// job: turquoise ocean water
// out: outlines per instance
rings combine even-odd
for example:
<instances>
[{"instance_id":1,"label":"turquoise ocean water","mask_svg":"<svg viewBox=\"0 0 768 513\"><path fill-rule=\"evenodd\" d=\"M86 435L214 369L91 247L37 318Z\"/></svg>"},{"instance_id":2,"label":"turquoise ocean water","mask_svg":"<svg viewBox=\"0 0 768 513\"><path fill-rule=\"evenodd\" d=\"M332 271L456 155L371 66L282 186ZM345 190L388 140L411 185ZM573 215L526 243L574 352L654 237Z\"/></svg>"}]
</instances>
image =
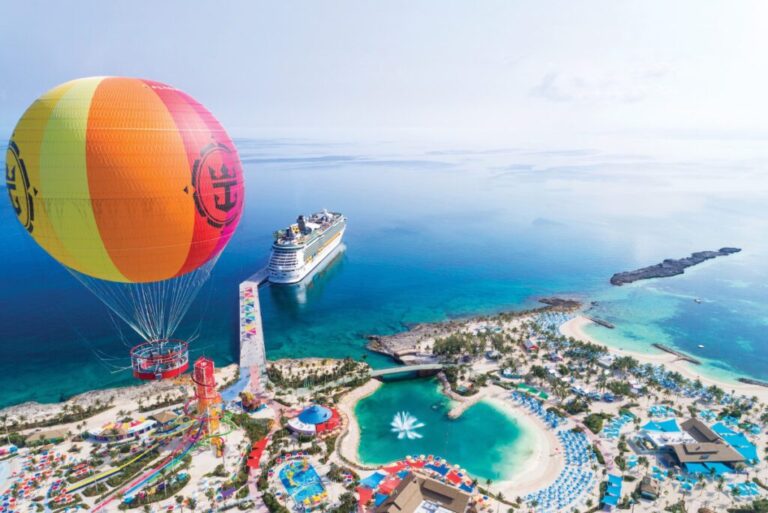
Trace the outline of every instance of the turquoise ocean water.
<instances>
[{"instance_id":1,"label":"turquoise ocean water","mask_svg":"<svg viewBox=\"0 0 768 513\"><path fill-rule=\"evenodd\" d=\"M355 410L361 429L361 441L359 449L359 457L363 462L371 464L385 464L407 456L432 455L443 457L452 465L457 464L464 468L474 477L493 480L508 479L513 475L517 465L532 453L529 433L513 418L482 402L471 407L455 420L448 419L446 413L450 409L449 402L439 390L436 380L432 379L415 381L387 383L372 395L360 401ZM392 432L390 424L397 412L407 412L424 425L416 431L422 437L415 439L399 439L396 433ZM482 444L483 451L478 451L478 444Z\"/></svg>"},{"instance_id":2,"label":"turquoise ocean water","mask_svg":"<svg viewBox=\"0 0 768 513\"><path fill-rule=\"evenodd\" d=\"M343 211L349 218L345 252L304 289L268 286L260 291L269 358L300 356L366 357L375 367L388 362L364 351L365 335L403 330L409 323L533 306L540 295L567 294L598 301L598 314L617 324L616 331L599 334L617 345L643 347L660 340L707 359L706 372L767 378L768 361L768 254L767 185L753 163L685 162L585 150L539 151L504 148L488 151L407 147L386 142L373 146L281 140L239 140L246 177L247 199L244 220L176 334L193 339L192 356L207 354L223 365L237 358L237 284L265 263L273 231L293 221L298 213L324 208ZM30 400L52 402L86 390L134 383L127 370L127 351L137 338L79 283L45 254L18 225L8 204L0 207L0 388L0 407ZM681 277L616 288L607 284L611 273L726 245L741 246L745 252L702 265Z\"/></svg>"}]
</instances>

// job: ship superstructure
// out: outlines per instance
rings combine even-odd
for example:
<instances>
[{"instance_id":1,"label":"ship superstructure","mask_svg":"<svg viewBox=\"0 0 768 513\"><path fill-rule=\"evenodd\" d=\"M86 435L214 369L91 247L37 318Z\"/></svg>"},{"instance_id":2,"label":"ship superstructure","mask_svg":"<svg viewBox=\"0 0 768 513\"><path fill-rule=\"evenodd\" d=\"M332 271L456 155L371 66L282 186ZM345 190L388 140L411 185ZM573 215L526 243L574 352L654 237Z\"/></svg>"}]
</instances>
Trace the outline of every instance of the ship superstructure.
<instances>
[{"instance_id":1,"label":"ship superstructure","mask_svg":"<svg viewBox=\"0 0 768 513\"><path fill-rule=\"evenodd\" d=\"M297 221L286 229L275 232L275 238L268 266L269 281L273 283L295 283L300 281L322 262L341 242L346 226L346 219L343 214L324 210L308 216L299 215Z\"/></svg>"}]
</instances>

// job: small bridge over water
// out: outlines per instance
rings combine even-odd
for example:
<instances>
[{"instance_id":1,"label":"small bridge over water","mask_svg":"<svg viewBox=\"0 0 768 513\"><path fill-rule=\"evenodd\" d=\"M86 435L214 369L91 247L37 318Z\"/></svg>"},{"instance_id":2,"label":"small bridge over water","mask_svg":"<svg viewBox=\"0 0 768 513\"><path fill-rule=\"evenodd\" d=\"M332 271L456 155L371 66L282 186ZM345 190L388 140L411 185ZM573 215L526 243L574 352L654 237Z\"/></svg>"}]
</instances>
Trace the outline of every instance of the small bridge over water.
<instances>
[{"instance_id":1,"label":"small bridge over water","mask_svg":"<svg viewBox=\"0 0 768 513\"><path fill-rule=\"evenodd\" d=\"M444 368L444 365L439 363L427 363L423 364L419 364L400 366L383 369L378 369L372 370L370 374L372 378L382 378L388 376L411 373L419 377L434 375Z\"/></svg>"}]
</instances>

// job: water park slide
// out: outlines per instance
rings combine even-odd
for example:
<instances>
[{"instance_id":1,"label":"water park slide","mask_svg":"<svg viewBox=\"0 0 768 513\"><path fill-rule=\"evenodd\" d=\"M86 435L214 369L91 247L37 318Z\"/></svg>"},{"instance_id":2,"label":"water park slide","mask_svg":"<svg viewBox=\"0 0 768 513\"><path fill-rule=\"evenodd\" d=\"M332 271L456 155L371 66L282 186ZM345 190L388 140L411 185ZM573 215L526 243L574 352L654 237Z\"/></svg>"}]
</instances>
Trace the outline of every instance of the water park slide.
<instances>
[{"instance_id":1,"label":"water park slide","mask_svg":"<svg viewBox=\"0 0 768 513\"><path fill-rule=\"evenodd\" d=\"M221 419L231 428L228 432L202 436L202 434L205 424L205 418L196 419L183 425L181 430L189 429L193 424L198 423L198 430L184 450L178 449L168 456L157 466L153 469L148 471L128 485L128 488L123 489L123 497L128 498L132 496L139 490L156 479L164 469L171 469L177 465L191 450L201 442L214 437L225 436L233 431L236 427L231 421L228 414ZM99 511L111 502L118 495L114 492L100 503L94 506L94 512ZM178 434L178 430L174 430L173 433L166 434L162 438L172 435ZM95 481L93 478L89 479L91 483ZM113 471L108 471L110 475L114 473ZM138 457L131 460L135 461Z\"/></svg>"},{"instance_id":2,"label":"water park slide","mask_svg":"<svg viewBox=\"0 0 768 513\"><path fill-rule=\"evenodd\" d=\"M210 435L202 436L202 431L205 425L205 418L199 421L197 433L192 437L191 441L184 450L177 450L162 461L158 466L144 474L130 484L128 488L124 489L123 497L128 498L132 497L140 489L154 481L166 469L171 470L182 461L185 456L196 446L201 442L210 438L218 436L225 436L231 432L235 427L230 422L228 417L224 417L223 421L232 428L226 433L218 433L214 435ZM108 504L117 496L113 493L103 501L95 506L94 512L99 511Z\"/></svg>"},{"instance_id":3,"label":"water park slide","mask_svg":"<svg viewBox=\"0 0 768 513\"><path fill-rule=\"evenodd\" d=\"M164 459L157 467L145 473L128 485L123 494L124 497L130 497L143 486L148 483L151 479L167 467L174 465L190 451L195 445L199 439L204 425L204 421L199 421L198 426L198 430L195 436L184 450L178 449ZM118 495L116 489L100 503L95 505L94 512L99 511L110 503Z\"/></svg>"},{"instance_id":4,"label":"water park slide","mask_svg":"<svg viewBox=\"0 0 768 513\"><path fill-rule=\"evenodd\" d=\"M123 470L124 468L138 460L157 447L158 443L155 443L144 451L120 466L110 469L77 482L65 490L65 493L73 493L86 487L94 483L110 477ZM177 430L173 430L173 431L157 437L158 441L173 435L177 434ZM179 429L183 430L187 429L193 425L195 421L191 421L182 425Z\"/></svg>"}]
</instances>

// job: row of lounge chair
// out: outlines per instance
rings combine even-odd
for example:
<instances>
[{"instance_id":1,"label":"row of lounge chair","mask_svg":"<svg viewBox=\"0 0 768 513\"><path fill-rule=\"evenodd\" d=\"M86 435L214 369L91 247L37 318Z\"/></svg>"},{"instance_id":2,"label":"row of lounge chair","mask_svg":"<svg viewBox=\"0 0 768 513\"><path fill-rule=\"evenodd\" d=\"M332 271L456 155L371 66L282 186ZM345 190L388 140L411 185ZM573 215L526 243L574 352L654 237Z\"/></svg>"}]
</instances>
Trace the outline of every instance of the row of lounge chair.
<instances>
[{"instance_id":1,"label":"row of lounge chair","mask_svg":"<svg viewBox=\"0 0 768 513\"><path fill-rule=\"evenodd\" d=\"M548 411L543 407L543 402L520 392L515 391L510 395L517 403L522 405L542 419L550 428L555 429L559 426L565 423L565 419L554 413Z\"/></svg>"},{"instance_id":2,"label":"row of lounge chair","mask_svg":"<svg viewBox=\"0 0 768 513\"><path fill-rule=\"evenodd\" d=\"M596 476L591 470L590 465L594 457L589 441L584 434L566 430L560 430L557 435L563 447L566 464L565 468L554 483L543 489L528 495L524 498L529 505L534 506L537 512L548 513L561 510L579 501L594 487Z\"/></svg>"}]
</instances>

